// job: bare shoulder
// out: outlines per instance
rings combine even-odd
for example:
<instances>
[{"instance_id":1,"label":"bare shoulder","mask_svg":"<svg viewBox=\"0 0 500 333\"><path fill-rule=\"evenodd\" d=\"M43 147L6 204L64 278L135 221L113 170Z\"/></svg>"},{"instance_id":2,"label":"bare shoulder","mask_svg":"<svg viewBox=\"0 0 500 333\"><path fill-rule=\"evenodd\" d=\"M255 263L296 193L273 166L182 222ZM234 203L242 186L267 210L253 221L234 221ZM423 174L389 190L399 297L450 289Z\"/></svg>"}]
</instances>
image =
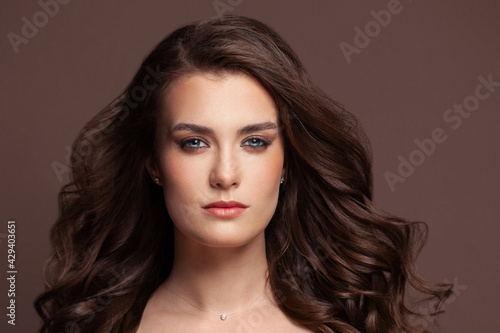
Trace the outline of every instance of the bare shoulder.
<instances>
[{"instance_id":1,"label":"bare shoulder","mask_svg":"<svg viewBox=\"0 0 500 333\"><path fill-rule=\"evenodd\" d=\"M175 317L175 312L170 309L165 308L164 302L158 297L157 293L154 293L147 303L142 315L142 317L136 333L153 333L160 332L164 333L177 332L183 332L174 324L179 324L179 321Z\"/></svg>"},{"instance_id":2,"label":"bare shoulder","mask_svg":"<svg viewBox=\"0 0 500 333\"><path fill-rule=\"evenodd\" d=\"M313 332L313 331L304 326L300 325L284 314L282 310L277 307L275 307L268 317L264 317L262 321L263 325L259 328L258 326L254 328L251 332L267 333L276 332L303 333L309 333Z\"/></svg>"}]
</instances>

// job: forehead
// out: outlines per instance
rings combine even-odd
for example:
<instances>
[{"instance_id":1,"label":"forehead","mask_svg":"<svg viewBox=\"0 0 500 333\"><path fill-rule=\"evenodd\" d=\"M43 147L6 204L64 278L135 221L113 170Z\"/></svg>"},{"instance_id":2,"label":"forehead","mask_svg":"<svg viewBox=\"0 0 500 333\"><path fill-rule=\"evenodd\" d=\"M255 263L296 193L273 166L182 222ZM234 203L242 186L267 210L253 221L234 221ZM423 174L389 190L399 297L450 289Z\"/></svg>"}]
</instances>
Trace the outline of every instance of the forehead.
<instances>
[{"instance_id":1,"label":"forehead","mask_svg":"<svg viewBox=\"0 0 500 333\"><path fill-rule=\"evenodd\" d=\"M164 126L172 126L179 122L200 123L217 128L239 126L246 123L268 121L278 123L278 110L273 99L262 85L252 77L242 73L225 73L221 74L209 73L195 73L183 76L171 83L165 92L163 102L164 106L160 118Z\"/></svg>"}]
</instances>

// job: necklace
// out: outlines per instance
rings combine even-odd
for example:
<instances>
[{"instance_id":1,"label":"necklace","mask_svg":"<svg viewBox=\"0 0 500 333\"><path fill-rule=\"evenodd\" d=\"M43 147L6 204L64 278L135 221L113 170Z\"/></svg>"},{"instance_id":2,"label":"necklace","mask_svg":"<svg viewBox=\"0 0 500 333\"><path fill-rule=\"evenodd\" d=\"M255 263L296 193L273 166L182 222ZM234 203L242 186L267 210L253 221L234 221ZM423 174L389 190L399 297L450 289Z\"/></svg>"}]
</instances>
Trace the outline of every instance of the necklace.
<instances>
[{"instance_id":1,"label":"necklace","mask_svg":"<svg viewBox=\"0 0 500 333\"><path fill-rule=\"evenodd\" d=\"M222 313L222 314L200 308L200 307L192 303L188 300L182 296L175 292L169 289L165 288L166 290L175 295L189 305L198 310L211 313L213 314L217 314L219 316L220 320L225 321L228 317L229 316L241 311L255 303L262 295L260 295L253 300L248 304L236 311L229 313Z\"/></svg>"}]
</instances>

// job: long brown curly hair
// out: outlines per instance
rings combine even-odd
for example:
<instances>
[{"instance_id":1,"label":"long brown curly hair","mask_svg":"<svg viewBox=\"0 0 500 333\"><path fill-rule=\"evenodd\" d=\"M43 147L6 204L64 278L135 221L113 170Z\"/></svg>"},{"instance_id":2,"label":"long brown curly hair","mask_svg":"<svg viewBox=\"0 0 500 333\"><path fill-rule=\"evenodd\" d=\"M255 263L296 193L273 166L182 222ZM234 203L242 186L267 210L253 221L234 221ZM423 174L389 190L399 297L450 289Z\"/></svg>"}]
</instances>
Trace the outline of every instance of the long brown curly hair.
<instances>
[{"instance_id":1,"label":"long brown curly hair","mask_svg":"<svg viewBox=\"0 0 500 333\"><path fill-rule=\"evenodd\" d=\"M428 332L430 326L420 319L424 315L412 310L406 299L409 288L419 291L435 315L452 290L449 285L431 283L420 277L415 268L415 258L428 237L425 223L410 222L390 215L378 209L372 201L371 156L366 139L353 116L314 85L300 61L288 44L269 27L253 19L237 16L226 16L183 26L161 41L145 60L124 93L86 124L74 143L71 159L71 180L59 193L59 216L51 231L53 253L44 266L46 289L35 301L35 308L43 320L40 332L130 332L136 329L148 299L156 288L168 277L173 261L173 239L172 222L165 207L162 189L153 183L145 168L146 161L154 152L158 116L162 109L162 97L171 82L183 75L195 72L234 72L247 74L258 80L275 100L284 136L286 181L281 187L277 209L265 232L269 271L269 283L283 312L298 323L316 332Z\"/></svg>"}]
</instances>

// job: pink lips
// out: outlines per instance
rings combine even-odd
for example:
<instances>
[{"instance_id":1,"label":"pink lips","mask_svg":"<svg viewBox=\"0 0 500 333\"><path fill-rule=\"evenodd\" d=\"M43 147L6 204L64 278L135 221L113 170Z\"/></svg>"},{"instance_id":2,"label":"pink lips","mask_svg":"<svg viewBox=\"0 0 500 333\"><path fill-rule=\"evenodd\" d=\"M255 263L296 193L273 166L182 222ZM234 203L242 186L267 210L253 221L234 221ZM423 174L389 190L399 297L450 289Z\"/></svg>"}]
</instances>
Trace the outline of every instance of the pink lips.
<instances>
[{"instance_id":1,"label":"pink lips","mask_svg":"<svg viewBox=\"0 0 500 333\"><path fill-rule=\"evenodd\" d=\"M219 201L207 205L203 207L206 212L214 216L219 217L233 217L237 216L241 214L249 207L239 202L233 201Z\"/></svg>"}]
</instances>

